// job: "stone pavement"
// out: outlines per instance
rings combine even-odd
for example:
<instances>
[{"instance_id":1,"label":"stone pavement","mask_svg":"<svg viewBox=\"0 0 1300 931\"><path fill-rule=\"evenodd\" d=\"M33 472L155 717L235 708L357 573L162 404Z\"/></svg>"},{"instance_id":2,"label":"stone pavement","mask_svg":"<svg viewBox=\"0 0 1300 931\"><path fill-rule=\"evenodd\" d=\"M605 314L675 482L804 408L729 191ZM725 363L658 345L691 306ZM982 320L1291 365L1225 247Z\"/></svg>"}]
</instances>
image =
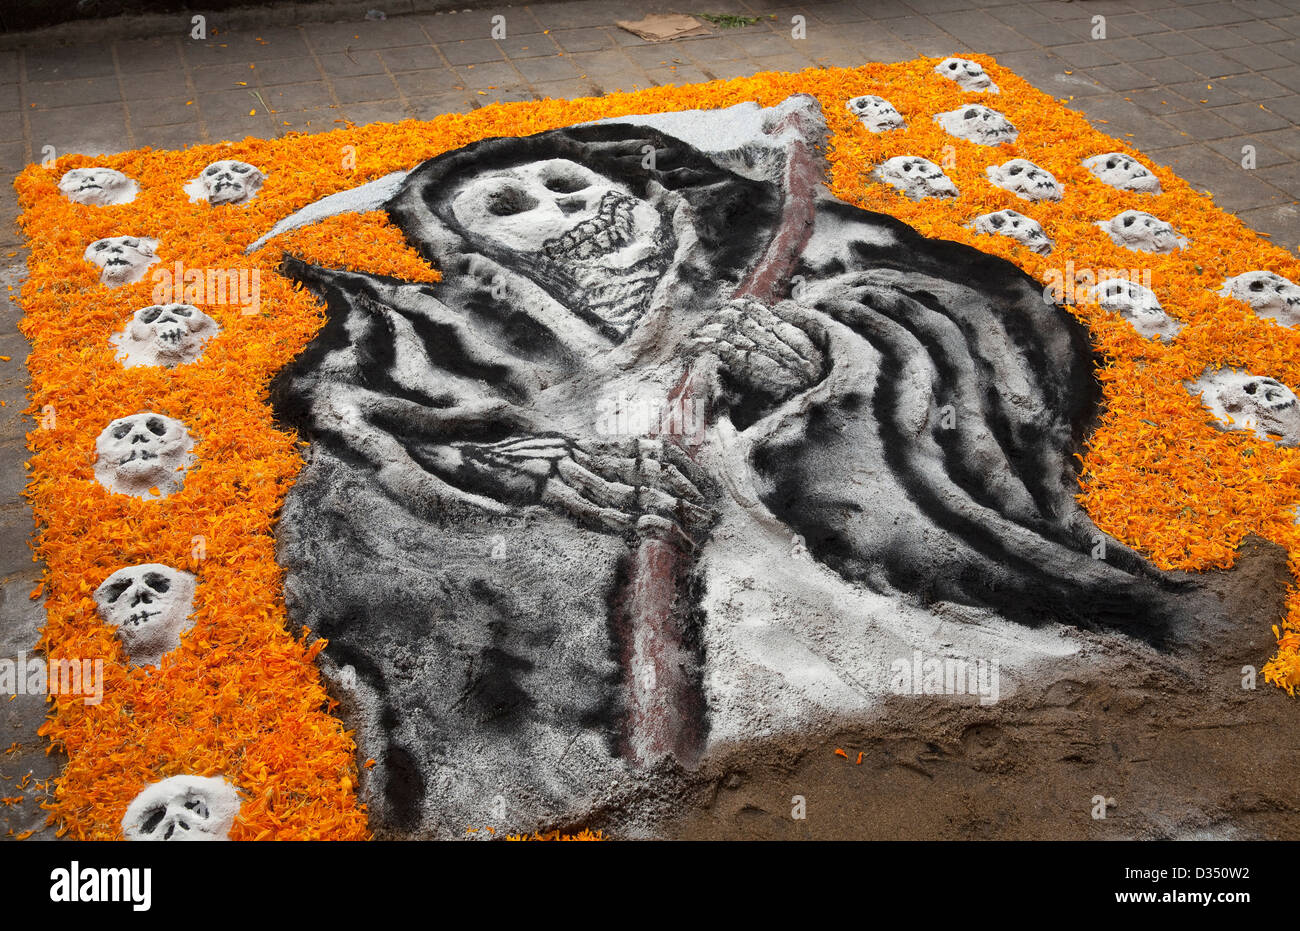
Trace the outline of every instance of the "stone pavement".
<instances>
[{"instance_id":1,"label":"stone pavement","mask_svg":"<svg viewBox=\"0 0 1300 931\"><path fill-rule=\"evenodd\" d=\"M56 153L115 151L147 145L163 148L375 121L427 117L503 101L578 96L784 70L974 52L988 53L1043 90L1072 99L1070 105L1215 197L1218 203L1290 250L1300 239L1300 0L1021 0L840 0L794 3L789 0L701 0L676 12L738 13L761 18L754 26L713 29L709 36L651 45L616 27L615 21L673 9L672 3L597 0L517 6L483 5L474 11L420 13L424 0L367 0L345 22L286 24L283 9L255 13L210 15L206 40L192 39L190 14L96 24L97 42L60 45L88 28L0 36L0 108L16 131L0 145L0 174L10 177L52 145ZM0 411L0 657L12 657L35 642L41 606L27 598L39 571L26 548L31 516L17 495L23 482L25 343L15 329L17 309L6 301L0 326ZM33 733L44 711L38 699L0 697L0 797L26 794L27 802L0 809L0 836L39 824L33 793L11 788L30 769L43 779L55 764ZM7 183L0 191L0 254L18 253L15 194ZM805 17L806 38L791 36L794 16ZM492 38L494 16L504 17L505 38ZM384 21L364 18L368 6L387 11ZM1254 152L1254 168L1243 167L1246 146ZM1104 18L1104 38L1093 38L1099 16ZM1 752L16 740L19 752Z\"/></svg>"}]
</instances>

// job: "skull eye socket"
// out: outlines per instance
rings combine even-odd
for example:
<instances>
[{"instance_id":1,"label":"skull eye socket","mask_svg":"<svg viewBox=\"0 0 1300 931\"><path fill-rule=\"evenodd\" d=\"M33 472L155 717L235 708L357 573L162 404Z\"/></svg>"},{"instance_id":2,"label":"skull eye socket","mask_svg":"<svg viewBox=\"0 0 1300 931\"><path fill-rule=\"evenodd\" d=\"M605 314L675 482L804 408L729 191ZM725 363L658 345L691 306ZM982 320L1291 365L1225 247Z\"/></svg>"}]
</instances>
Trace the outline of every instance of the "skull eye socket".
<instances>
[{"instance_id":1,"label":"skull eye socket","mask_svg":"<svg viewBox=\"0 0 1300 931\"><path fill-rule=\"evenodd\" d=\"M963 115L963 119L973 119L979 116L979 111L973 108L965 111Z\"/></svg>"},{"instance_id":2,"label":"skull eye socket","mask_svg":"<svg viewBox=\"0 0 1300 931\"><path fill-rule=\"evenodd\" d=\"M241 174L247 173L250 169L250 167L242 164L236 164L231 166L231 170L236 173Z\"/></svg>"},{"instance_id":3,"label":"skull eye socket","mask_svg":"<svg viewBox=\"0 0 1300 931\"><path fill-rule=\"evenodd\" d=\"M163 307L155 305L142 310L140 317L141 321L145 323L152 323L162 314Z\"/></svg>"},{"instance_id":4,"label":"skull eye socket","mask_svg":"<svg viewBox=\"0 0 1300 931\"><path fill-rule=\"evenodd\" d=\"M496 216L510 216L525 212L536 207L538 203L536 199L519 187L506 187L493 192L488 196L487 205L488 212Z\"/></svg>"},{"instance_id":5,"label":"skull eye socket","mask_svg":"<svg viewBox=\"0 0 1300 931\"><path fill-rule=\"evenodd\" d=\"M131 431L131 424L123 422L112 428L111 434L116 439L121 439L127 436Z\"/></svg>"},{"instance_id":6,"label":"skull eye socket","mask_svg":"<svg viewBox=\"0 0 1300 931\"><path fill-rule=\"evenodd\" d=\"M590 186L588 180L573 172L559 172L551 175L544 180L544 186L549 190L555 193L566 194L574 193Z\"/></svg>"},{"instance_id":7,"label":"skull eye socket","mask_svg":"<svg viewBox=\"0 0 1300 931\"><path fill-rule=\"evenodd\" d=\"M176 305L171 308L171 312L183 318L188 318L192 312L183 305Z\"/></svg>"},{"instance_id":8,"label":"skull eye socket","mask_svg":"<svg viewBox=\"0 0 1300 931\"><path fill-rule=\"evenodd\" d=\"M164 576L158 573L150 572L143 575L143 581L147 586L160 593L166 593L170 587L170 581Z\"/></svg>"},{"instance_id":9,"label":"skull eye socket","mask_svg":"<svg viewBox=\"0 0 1300 931\"><path fill-rule=\"evenodd\" d=\"M959 68L959 64L957 62L953 62L949 64L949 70L955 71Z\"/></svg>"},{"instance_id":10,"label":"skull eye socket","mask_svg":"<svg viewBox=\"0 0 1300 931\"><path fill-rule=\"evenodd\" d=\"M214 176L219 173L221 169L219 165L213 164L206 169L204 173L209 176Z\"/></svg>"},{"instance_id":11,"label":"skull eye socket","mask_svg":"<svg viewBox=\"0 0 1300 931\"><path fill-rule=\"evenodd\" d=\"M150 809L141 824L141 829L147 833L152 833L159 825L165 816L166 812L165 807L158 807Z\"/></svg>"},{"instance_id":12,"label":"skull eye socket","mask_svg":"<svg viewBox=\"0 0 1300 931\"><path fill-rule=\"evenodd\" d=\"M1020 166L1014 166L1009 169L1009 174L1014 176L1020 174L1024 169Z\"/></svg>"},{"instance_id":13,"label":"skull eye socket","mask_svg":"<svg viewBox=\"0 0 1300 931\"><path fill-rule=\"evenodd\" d=\"M1263 282L1257 280L1250 283L1249 290L1257 292L1262 291L1264 288Z\"/></svg>"},{"instance_id":14,"label":"skull eye socket","mask_svg":"<svg viewBox=\"0 0 1300 931\"><path fill-rule=\"evenodd\" d=\"M102 251L108 247L108 243L104 240L100 240L93 244L93 249L98 252Z\"/></svg>"},{"instance_id":15,"label":"skull eye socket","mask_svg":"<svg viewBox=\"0 0 1300 931\"><path fill-rule=\"evenodd\" d=\"M1132 226L1134 220L1134 216L1127 216L1122 220L1123 226L1128 227Z\"/></svg>"},{"instance_id":16,"label":"skull eye socket","mask_svg":"<svg viewBox=\"0 0 1300 931\"><path fill-rule=\"evenodd\" d=\"M105 591L105 596L110 604L115 603L127 589L131 588L132 582L128 579L123 579L112 583Z\"/></svg>"},{"instance_id":17,"label":"skull eye socket","mask_svg":"<svg viewBox=\"0 0 1300 931\"><path fill-rule=\"evenodd\" d=\"M145 425L148 430L155 435L160 437L164 435L166 431L166 427L162 420L156 417L152 417L147 420Z\"/></svg>"}]
</instances>

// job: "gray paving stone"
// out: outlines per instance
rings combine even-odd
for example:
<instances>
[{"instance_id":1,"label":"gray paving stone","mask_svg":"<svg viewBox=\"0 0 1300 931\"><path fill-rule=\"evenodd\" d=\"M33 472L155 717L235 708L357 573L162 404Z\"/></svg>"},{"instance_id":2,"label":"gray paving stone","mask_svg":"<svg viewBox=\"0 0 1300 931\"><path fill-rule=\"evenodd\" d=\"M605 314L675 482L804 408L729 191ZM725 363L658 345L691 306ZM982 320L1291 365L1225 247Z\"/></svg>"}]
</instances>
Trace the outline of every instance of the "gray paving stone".
<instances>
[{"instance_id":1,"label":"gray paving stone","mask_svg":"<svg viewBox=\"0 0 1300 931\"><path fill-rule=\"evenodd\" d=\"M1220 107L1214 112L1245 131L1254 132L1285 128L1291 124L1289 120L1265 109L1261 104L1250 102Z\"/></svg>"},{"instance_id":2,"label":"gray paving stone","mask_svg":"<svg viewBox=\"0 0 1300 931\"><path fill-rule=\"evenodd\" d=\"M114 64L110 49L98 45L50 46L25 53L26 81L50 81L107 76L114 74Z\"/></svg>"},{"instance_id":3,"label":"gray paving stone","mask_svg":"<svg viewBox=\"0 0 1300 931\"><path fill-rule=\"evenodd\" d=\"M172 37L128 40L115 43L116 58L120 72L124 74L129 74L182 69L184 64L176 39Z\"/></svg>"},{"instance_id":4,"label":"gray paving stone","mask_svg":"<svg viewBox=\"0 0 1300 931\"><path fill-rule=\"evenodd\" d=\"M402 94L408 98L426 98L449 94L460 80L457 75L445 68L439 68L420 71L394 73L393 78Z\"/></svg>"},{"instance_id":5,"label":"gray paving stone","mask_svg":"<svg viewBox=\"0 0 1300 931\"><path fill-rule=\"evenodd\" d=\"M443 58L433 44L427 44L380 50L378 53L388 71L392 72L424 70L443 66Z\"/></svg>"},{"instance_id":6,"label":"gray paving stone","mask_svg":"<svg viewBox=\"0 0 1300 931\"><path fill-rule=\"evenodd\" d=\"M1204 53L1208 50L1206 46L1194 39L1182 33L1176 32L1169 32L1162 34L1145 36L1144 41L1149 45L1160 50L1170 56L1180 57Z\"/></svg>"},{"instance_id":7,"label":"gray paving stone","mask_svg":"<svg viewBox=\"0 0 1300 931\"><path fill-rule=\"evenodd\" d=\"M438 48L451 65L475 64L504 60L504 54L495 41L490 39L473 39L441 44Z\"/></svg>"},{"instance_id":8,"label":"gray paving stone","mask_svg":"<svg viewBox=\"0 0 1300 931\"><path fill-rule=\"evenodd\" d=\"M1119 59L1104 41L1090 41L1072 45L1061 46L1054 49L1054 53L1075 67L1092 68L1118 63Z\"/></svg>"},{"instance_id":9,"label":"gray paving stone","mask_svg":"<svg viewBox=\"0 0 1300 931\"><path fill-rule=\"evenodd\" d=\"M268 61L261 63L255 70L257 82L264 86L273 86L281 84L295 84L321 80L321 70L315 59L308 57Z\"/></svg>"},{"instance_id":10,"label":"gray paving stone","mask_svg":"<svg viewBox=\"0 0 1300 931\"><path fill-rule=\"evenodd\" d=\"M1089 74L1103 85L1117 91L1124 91L1154 86L1158 83L1157 79L1143 73L1131 65L1121 63L1093 68L1089 69Z\"/></svg>"},{"instance_id":11,"label":"gray paving stone","mask_svg":"<svg viewBox=\"0 0 1300 931\"><path fill-rule=\"evenodd\" d=\"M534 84L574 79L579 73L569 56L564 57L528 59L515 62L515 66L525 79Z\"/></svg>"},{"instance_id":12,"label":"gray paving stone","mask_svg":"<svg viewBox=\"0 0 1300 931\"><path fill-rule=\"evenodd\" d=\"M537 83L533 85L538 99L570 99L580 97L599 95L597 90L590 82L574 78L574 79Z\"/></svg>"},{"instance_id":13,"label":"gray paving stone","mask_svg":"<svg viewBox=\"0 0 1300 931\"><path fill-rule=\"evenodd\" d=\"M200 117L195 104L186 102L193 99L185 95L165 100L155 100L144 103L127 104L130 117L138 136L141 129L177 125L197 127Z\"/></svg>"},{"instance_id":14,"label":"gray paving stone","mask_svg":"<svg viewBox=\"0 0 1300 931\"><path fill-rule=\"evenodd\" d=\"M329 106L335 102L329 87L323 80L294 84L278 85L261 90L262 99L276 112L311 110ZM368 76L359 78L339 78L334 80L334 88L338 88L339 82L371 80ZM393 96L393 84L387 81L387 96Z\"/></svg>"},{"instance_id":15,"label":"gray paving stone","mask_svg":"<svg viewBox=\"0 0 1300 931\"><path fill-rule=\"evenodd\" d=\"M509 59L532 58L554 55L561 49L549 35L539 34L526 34L517 36L510 36L504 40L500 40L499 44Z\"/></svg>"},{"instance_id":16,"label":"gray paving stone","mask_svg":"<svg viewBox=\"0 0 1300 931\"><path fill-rule=\"evenodd\" d=\"M458 92L436 83L431 83L426 90L433 92L423 95L408 95L409 112L415 118L425 120L447 113L467 112L475 108L464 91Z\"/></svg>"},{"instance_id":17,"label":"gray paving stone","mask_svg":"<svg viewBox=\"0 0 1300 931\"><path fill-rule=\"evenodd\" d=\"M116 76L93 77L69 80L33 83L27 85L27 96L29 103L34 104L36 110L46 110L63 107L114 102L122 99Z\"/></svg>"},{"instance_id":18,"label":"gray paving stone","mask_svg":"<svg viewBox=\"0 0 1300 931\"><path fill-rule=\"evenodd\" d=\"M393 100L397 97L396 86L391 78L385 74L350 77L337 77L331 79L331 84L339 103L347 105L360 102ZM311 106L323 106L328 100L312 103Z\"/></svg>"},{"instance_id":19,"label":"gray paving stone","mask_svg":"<svg viewBox=\"0 0 1300 931\"><path fill-rule=\"evenodd\" d=\"M601 28L582 28L574 29L557 30L550 32L550 36L560 47L564 51L570 53L587 52L613 48L616 44L608 30Z\"/></svg>"},{"instance_id":20,"label":"gray paving stone","mask_svg":"<svg viewBox=\"0 0 1300 931\"><path fill-rule=\"evenodd\" d=\"M1249 146L1253 147L1256 169L1271 167L1289 162L1291 158L1264 140L1266 134L1262 133L1239 135L1213 140L1208 143L1210 148L1239 165L1245 157L1244 147Z\"/></svg>"},{"instance_id":21,"label":"gray paving stone","mask_svg":"<svg viewBox=\"0 0 1300 931\"><path fill-rule=\"evenodd\" d=\"M1199 76L1195 71L1177 59L1171 58L1162 58L1149 61L1136 62L1133 66L1143 73L1155 79L1158 84L1184 83L1196 80Z\"/></svg>"},{"instance_id":22,"label":"gray paving stone","mask_svg":"<svg viewBox=\"0 0 1300 931\"><path fill-rule=\"evenodd\" d=\"M1238 62L1255 71L1260 72L1276 68L1284 68L1292 66L1294 62L1266 46L1255 45L1239 49L1224 50L1224 56Z\"/></svg>"},{"instance_id":23,"label":"gray paving stone","mask_svg":"<svg viewBox=\"0 0 1300 931\"><path fill-rule=\"evenodd\" d=\"M525 80L510 62L495 62L486 64L466 65L453 70L470 89L485 90L492 86L505 87L524 84Z\"/></svg>"},{"instance_id":24,"label":"gray paving stone","mask_svg":"<svg viewBox=\"0 0 1300 931\"><path fill-rule=\"evenodd\" d=\"M1241 132L1241 128L1218 115L1215 111L1208 111L1199 108L1164 114L1160 117L1169 125L1180 131L1187 133L1189 138L1212 140L1238 136Z\"/></svg>"},{"instance_id":25,"label":"gray paving stone","mask_svg":"<svg viewBox=\"0 0 1300 931\"><path fill-rule=\"evenodd\" d=\"M356 76L383 73L386 68L378 52L371 49L345 52L323 53L318 55L317 59L328 76Z\"/></svg>"}]
</instances>

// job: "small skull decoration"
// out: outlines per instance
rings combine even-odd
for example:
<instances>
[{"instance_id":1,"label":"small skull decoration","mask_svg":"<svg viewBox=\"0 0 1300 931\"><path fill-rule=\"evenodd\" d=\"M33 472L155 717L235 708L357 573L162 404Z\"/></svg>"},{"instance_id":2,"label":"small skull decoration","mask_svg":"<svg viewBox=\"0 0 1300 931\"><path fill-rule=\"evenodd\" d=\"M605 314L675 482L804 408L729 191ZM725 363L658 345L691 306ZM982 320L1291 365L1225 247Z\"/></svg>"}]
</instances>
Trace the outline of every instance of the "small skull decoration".
<instances>
[{"instance_id":1,"label":"small skull decoration","mask_svg":"<svg viewBox=\"0 0 1300 931\"><path fill-rule=\"evenodd\" d=\"M1118 278L1104 281L1088 291L1088 299L1097 303L1106 311L1117 313L1129 322L1141 336L1167 341L1173 339L1182 330L1182 324L1168 316L1154 292L1127 279Z\"/></svg>"},{"instance_id":2,"label":"small skull decoration","mask_svg":"<svg viewBox=\"0 0 1300 931\"><path fill-rule=\"evenodd\" d=\"M258 168L246 162L235 160L219 160L208 165L198 177L193 179L184 187L192 202L207 201L210 205L231 204L245 204L257 195L266 177Z\"/></svg>"},{"instance_id":3,"label":"small skull decoration","mask_svg":"<svg viewBox=\"0 0 1300 931\"><path fill-rule=\"evenodd\" d=\"M903 117L889 101L881 97L873 95L863 95L849 99L846 104L846 108L859 119L863 126L873 133L878 133L896 129L906 128L906 123Z\"/></svg>"},{"instance_id":4,"label":"small skull decoration","mask_svg":"<svg viewBox=\"0 0 1300 931\"><path fill-rule=\"evenodd\" d=\"M1172 225L1142 211L1126 210L1107 221L1100 221L1096 224L1106 232L1114 244L1136 251L1156 253L1169 253L1186 247L1189 241L1179 234Z\"/></svg>"},{"instance_id":5,"label":"small skull decoration","mask_svg":"<svg viewBox=\"0 0 1300 931\"><path fill-rule=\"evenodd\" d=\"M59 190L69 200L77 204L100 206L123 204L133 201L138 191L138 184L120 171L101 167L71 169L59 181Z\"/></svg>"},{"instance_id":6,"label":"small skull decoration","mask_svg":"<svg viewBox=\"0 0 1300 931\"><path fill-rule=\"evenodd\" d=\"M234 786L223 778L182 775L168 778L147 787L139 793L129 806L121 822L123 834L129 841L229 841L229 834L240 807L239 795Z\"/></svg>"},{"instance_id":7,"label":"small skull decoration","mask_svg":"<svg viewBox=\"0 0 1300 931\"><path fill-rule=\"evenodd\" d=\"M117 286L137 282L143 278L148 267L159 261L156 251L159 244L158 240L138 237L120 236L96 240L87 247L83 255L84 259L101 267L100 282L109 286Z\"/></svg>"},{"instance_id":8,"label":"small skull decoration","mask_svg":"<svg viewBox=\"0 0 1300 931\"><path fill-rule=\"evenodd\" d=\"M896 156L885 161L873 171L873 177L892 186L911 199L917 200L927 197L955 197L958 193L956 186L935 163L917 156Z\"/></svg>"},{"instance_id":9,"label":"small skull decoration","mask_svg":"<svg viewBox=\"0 0 1300 931\"><path fill-rule=\"evenodd\" d=\"M190 615L196 584L194 575L159 564L144 564L122 568L111 574L97 589L94 596L101 618L115 629L133 666L158 666L163 655L180 646L180 635L192 626Z\"/></svg>"},{"instance_id":10,"label":"small skull decoration","mask_svg":"<svg viewBox=\"0 0 1300 931\"><path fill-rule=\"evenodd\" d=\"M1134 159L1121 153L1112 152L1083 159L1082 164L1104 183L1120 190L1157 194L1163 193L1158 178L1146 167Z\"/></svg>"},{"instance_id":11,"label":"small skull decoration","mask_svg":"<svg viewBox=\"0 0 1300 931\"><path fill-rule=\"evenodd\" d=\"M154 413L145 412L113 420L99 435L96 446L97 460L94 471L96 479L109 491L147 499L168 496L183 488L185 470L193 464L195 458L190 451L195 443L182 422Z\"/></svg>"},{"instance_id":12,"label":"small skull decoration","mask_svg":"<svg viewBox=\"0 0 1300 931\"><path fill-rule=\"evenodd\" d=\"M193 305L173 303L160 305L151 305L137 310L124 329L109 340L117 349L116 358L127 368L138 366L159 366L168 368L196 361L201 357L204 346L219 330L217 322Z\"/></svg>"},{"instance_id":13,"label":"small skull decoration","mask_svg":"<svg viewBox=\"0 0 1300 931\"><path fill-rule=\"evenodd\" d=\"M1294 391L1277 380L1235 369L1226 368L1216 371L1207 370L1198 380L1185 384L1192 394L1200 394L1202 402L1226 430L1251 431L1260 439L1274 442L1281 446L1292 447L1300 445L1300 404Z\"/></svg>"},{"instance_id":14,"label":"small skull decoration","mask_svg":"<svg viewBox=\"0 0 1300 931\"><path fill-rule=\"evenodd\" d=\"M982 105L971 105L935 115L934 120L953 136L978 144L990 146L1014 141L1018 136L1018 130L1003 114Z\"/></svg>"},{"instance_id":15,"label":"small skull decoration","mask_svg":"<svg viewBox=\"0 0 1300 931\"><path fill-rule=\"evenodd\" d=\"M999 89L985 70L982 65L972 60L955 57L944 59L935 69L935 72L955 82L965 91L978 92L999 93Z\"/></svg>"},{"instance_id":16,"label":"small skull decoration","mask_svg":"<svg viewBox=\"0 0 1300 931\"><path fill-rule=\"evenodd\" d=\"M1273 320L1284 326L1291 327L1300 324L1300 285L1270 271L1254 270L1226 279L1218 295L1233 298L1246 302L1259 317Z\"/></svg>"},{"instance_id":17,"label":"small skull decoration","mask_svg":"<svg viewBox=\"0 0 1300 931\"><path fill-rule=\"evenodd\" d=\"M975 231L979 233L1001 235L1012 238L1036 253L1045 255L1050 253L1054 244L1046 234L1039 222L1016 211L1008 209L977 216L972 225Z\"/></svg>"},{"instance_id":18,"label":"small skull decoration","mask_svg":"<svg viewBox=\"0 0 1300 931\"><path fill-rule=\"evenodd\" d=\"M1026 159L1017 158L1009 160L1000 166L990 166L986 168L986 174L992 183L996 186L1014 193L1020 198L1031 201L1060 200L1063 195L1063 188L1052 174Z\"/></svg>"}]
</instances>

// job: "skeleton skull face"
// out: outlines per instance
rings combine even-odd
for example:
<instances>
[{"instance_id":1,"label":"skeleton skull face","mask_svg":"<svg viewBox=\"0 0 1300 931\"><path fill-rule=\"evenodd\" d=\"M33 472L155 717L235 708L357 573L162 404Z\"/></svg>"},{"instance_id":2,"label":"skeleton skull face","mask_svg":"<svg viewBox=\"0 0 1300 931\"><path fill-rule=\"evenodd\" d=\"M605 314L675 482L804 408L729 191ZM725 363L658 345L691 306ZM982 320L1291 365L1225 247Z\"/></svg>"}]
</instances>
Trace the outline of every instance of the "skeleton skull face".
<instances>
[{"instance_id":1,"label":"skeleton skull face","mask_svg":"<svg viewBox=\"0 0 1300 931\"><path fill-rule=\"evenodd\" d=\"M938 114L934 119L950 134L962 139L983 145L996 145L1001 143L1014 141L1018 136L1018 131L1010 121L1000 113L982 105L971 105Z\"/></svg>"},{"instance_id":2,"label":"skeleton skull face","mask_svg":"<svg viewBox=\"0 0 1300 931\"><path fill-rule=\"evenodd\" d=\"M128 203L134 199L138 191L136 182L117 170L99 167L73 169L65 173L59 181L59 189L67 199L80 204L102 206Z\"/></svg>"},{"instance_id":3,"label":"skeleton skull face","mask_svg":"<svg viewBox=\"0 0 1300 931\"><path fill-rule=\"evenodd\" d=\"M1244 273L1226 280L1219 294L1225 297L1232 297L1247 303L1258 316L1267 319L1272 319L1285 326L1294 326L1300 323L1300 286L1281 276L1268 271L1257 270Z\"/></svg>"},{"instance_id":4,"label":"skeleton skull face","mask_svg":"<svg viewBox=\"0 0 1300 931\"><path fill-rule=\"evenodd\" d=\"M978 216L972 225L976 232L1008 236L1039 254L1050 254L1054 244L1037 221L1010 209Z\"/></svg>"},{"instance_id":5,"label":"skeleton skull face","mask_svg":"<svg viewBox=\"0 0 1300 931\"><path fill-rule=\"evenodd\" d=\"M1251 431L1259 438L1285 446L1300 446L1300 405L1293 390L1275 379L1256 375L1240 370L1226 368L1216 371L1206 371L1199 380L1188 384L1188 390L1201 395L1202 402L1228 430Z\"/></svg>"},{"instance_id":6,"label":"skeleton skull face","mask_svg":"<svg viewBox=\"0 0 1300 931\"><path fill-rule=\"evenodd\" d=\"M94 594L99 613L106 623L113 625L133 666L158 665L163 655L179 647L181 633L193 626L189 618L196 585L194 575L159 564L144 564L119 569L102 582Z\"/></svg>"},{"instance_id":7,"label":"skeleton skull face","mask_svg":"<svg viewBox=\"0 0 1300 931\"><path fill-rule=\"evenodd\" d=\"M222 777L172 776L145 788L131 803L121 823L124 836L130 841L227 841L240 807L239 797L235 788Z\"/></svg>"},{"instance_id":8,"label":"skeleton skull face","mask_svg":"<svg viewBox=\"0 0 1300 931\"><path fill-rule=\"evenodd\" d=\"M1169 253L1187 246L1189 240L1177 233L1172 225L1142 211L1128 210L1120 213L1110 220L1096 223L1109 235L1113 243L1137 251L1156 253Z\"/></svg>"},{"instance_id":9,"label":"skeleton skull face","mask_svg":"<svg viewBox=\"0 0 1300 931\"><path fill-rule=\"evenodd\" d=\"M990 166L986 168L986 174L994 185L1014 193L1021 198L1032 201L1060 200L1063 194L1063 188L1051 173L1024 159L1017 158L1008 161L1000 166Z\"/></svg>"},{"instance_id":10,"label":"skeleton skull face","mask_svg":"<svg viewBox=\"0 0 1300 931\"><path fill-rule=\"evenodd\" d=\"M654 233L659 224L659 214L652 204L634 195L625 187L569 159L549 159L479 176L462 186L451 201L455 218L469 231L514 252L541 253L551 259L572 263L620 268L639 262L656 250Z\"/></svg>"},{"instance_id":11,"label":"skeleton skull face","mask_svg":"<svg viewBox=\"0 0 1300 931\"><path fill-rule=\"evenodd\" d=\"M857 117L865 128L874 133L907 127L904 118L890 102L881 97L873 95L864 95L849 99L846 104L846 108Z\"/></svg>"},{"instance_id":12,"label":"skeleton skull face","mask_svg":"<svg viewBox=\"0 0 1300 931\"><path fill-rule=\"evenodd\" d=\"M1105 310L1116 313L1131 323L1136 331L1144 337L1171 340L1182 330L1182 324L1168 316L1154 292L1127 279L1112 279L1102 282L1088 292L1089 299L1096 302Z\"/></svg>"},{"instance_id":13,"label":"skeleton skull face","mask_svg":"<svg viewBox=\"0 0 1300 931\"><path fill-rule=\"evenodd\" d=\"M917 156L896 156L885 161L874 170L873 175L876 179L892 186L913 200L929 197L955 197L958 192L956 186L935 163Z\"/></svg>"},{"instance_id":14,"label":"skeleton skull face","mask_svg":"<svg viewBox=\"0 0 1300 931\"><path fill-rule=\"evenodd\" d=\"M944 60L935 68L935 72L955 82L965 91L998 93L999 89L981 65L968 59L953 57Z\"/></svg>"},{"instance_id":15,"label":"skeleton skull face","mask_svg":"<svg viewBox=\"0 0 1300 931\"><path fill-rule=\"evenodd\" d=\"M1082 164L1104 183L1121 190L1158 194L1162 192L1159 180L1150 170L1134 159L1121 153L1112 152L1084 159Z\"/></svg>"},{"instance_id":16,"label":"skeleton skull face","mask_svg":"<svg viewBox=\"0 0 1300 931\"><path fill-rule=\"evenodd\" d=\"M122 332L115 334L111 341L117 348L117 358L127 368L147 365L169 367L192 362L200 358L205 343L220 330L216 321L191 304L174 304L153 305L137 310Z\"/></svg>"},{"instance_id":17,"label":"skeleton skull face","mask_svg":"<svg viewBox=\"0 0 1300 931\"><path fill-rule=\"evenodd\" d=\"M207 200L210 205L247 203L256 196L266 178L258 168L245 162L234 160L219 160L208 165L199 176L188 183L185 188L192 201Z\"/></svg>"},{"instance_id":18,"label":"skeleton skull face","mask_svg":"<svg viewBox=\"0 0 1300 931\"><path fill-rule=\"evenodd\" d=\"M86 249L83 257L101 268L100 280L104 285L115 286L133 283L143 278L148 267L159 261L156 251L158 240L145 238L122 236L101 239L91 243Z\"/></svg>"},{"instance_id":19,"label":"skeleton skull face","mask_svg":"<svg viewBox=\"0 0 1300 931\"><path fill-rule=\"evenodd\" d=\"M183 487L185 469L192 465L194 458L190 451L195 442L182 423L158 414L146 412L114 420L100 434L97 441L96 479L110 491L142 498L166 497Z\"/></svg>"}]
</instances>

